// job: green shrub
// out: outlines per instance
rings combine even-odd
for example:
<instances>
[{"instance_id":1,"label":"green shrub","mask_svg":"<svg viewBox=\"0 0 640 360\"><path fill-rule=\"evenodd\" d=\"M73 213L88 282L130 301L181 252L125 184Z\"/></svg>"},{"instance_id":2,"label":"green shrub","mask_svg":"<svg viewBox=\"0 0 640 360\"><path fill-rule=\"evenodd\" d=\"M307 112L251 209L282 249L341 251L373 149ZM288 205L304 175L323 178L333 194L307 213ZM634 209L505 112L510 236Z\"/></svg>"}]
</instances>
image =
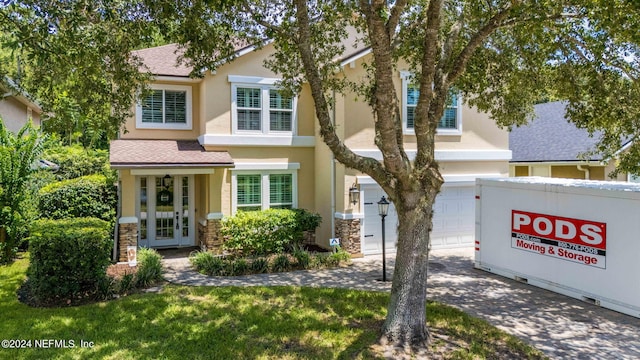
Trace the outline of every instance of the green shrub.
<instances>
[{"instance_id":1,"label":"green shrub","mask_svg":"<svg viewBox=\"0 0 640 360\"><path fill-rule=\"evenodd\" d=\"M263 257L259 257L253 259L250 264L250 269L251 273L258 274L264 273L268 272L269 268L269 263L267 259Z\"/></svg>"},{"instance_id":2,"label":"green shrub","mask_svg":"<svg viewBox=\"0 0 640 360\"><path fill-rule=\"evenodd\" d=\"M227 263L220 257L208 252L195 252L189 258L191 263L195 268L198 272L209 275L214 276L222 276L227 274Z\"/></svg>"},{"instance_id":3,"label":"green shrub","mask_svg":"<svg viewBox=\"0 0 640 360\"><path fill-rule=\"evenodd\" d=\"M113 177L113 172L109 167L109 155L107 151L103 150L86 149L78 145L71 146L53 146L46 150L44 154L45 159L59 165L59 169L55 174L58 181L66 180L93 174L101 174L109 177Z\"/></svg>"},{"instance_id":4,"label":"green shrub","mask_svg":"<svg viewBox=\"0 0 640 360\"><path fill-rule=\"evenodd\" d=\"M140 248L137 254L137 271L135 277L135 283L137 287L147 287L161 280L162 280L162 270L161 256L155 249Z\"/></svg>"},{"instance_id":5,"label":"green shrub","mask_svg":"<svg viewBox=\"0 0 640 360\"><path fill-rule=\"evenodd\" d=\"M329 256L339 263L347 263L351 262L351 254L339 247L337 247L335 252L334 252Z\"/></svg>"},{"instance_id":6,"label":"green shrub","mask_svg":"<svg viewBox=\"0 0 640 360\"><path fill-rule=\"evenodd\" d=\"M38 303L45 304L73 303L89 298L98 298L107 279L106 270L110 263L110 257L113 244L109 224L103 220L92 218L80 218L76 219L50 220L40 220L35 222L31 228L30 247L30 263L27 273L29 280L29 287L33 297Z\"/></svg>"},{"instance_id":7,"label":"green shrub","mask_svg":"<svg viewBox=\"0 0 640 360\"><path fill-rule=\"evenodd\" d=\"M132 273L125 273L120 280L115 283L115 292L119 294L123 294L131 290L135 287L135 275Z\"/></svg>"},{"instance_id":8,"label":"green shrub","mask_svg":"<svg viewBox=\"0 0 640 360\"><path fill-rule=\"evenodd\" d=\"M317 213L313 213L305 209L292 209L294 214L299 231L313 231L321 224L322 220L321 216Z\"/></svg>"},{"instance_id":9,"label":"green shrub","mask_svg":"<svg viewBox=\"0 0 640 360\"><path fill-rule=\"evenodd\" d=\"M284 254L280 254L274 258L271 266L271 270L274 272L282 272L290 270L290 269L292 265L288 256L288 255Z\"/></svg>"},{"instance_id":10,"label":"green shrub","mask_svg":"<svg viewBox=\"0 0 640 360\"><path fill-rule=\"evenodd\" d=\"M39 196L38 207L43 217L54 219L74 217L94 217L109 221L114 221L115 217L115 211L117 204L117 195L115 187L112 183L109 183L104 175L87 175L79 178L52 183L42 188L39 192Z\"/></svg>"},{"instance_id":11,"label":"green shrub","mask_svg":"<svg viewBox=\"0 0 640 360\"><path fill-rule=\"evenodd\" d=\"M294 250L293 255L296 260L297 266L298 266L303 269L307 269L310 267L311 261L311 255L306 251L301 249L298 249Z\"/></svg>"},{"instance_id":12,"label":"green shrub","mask_svg":"<svg viewBox=\"0 0 640 360\"><path fill-rule=\"evenodd\" d=\"M230 263L230 271L229 275L235 276L247 274L249 269L249 265L247 261L242 258L238 258L240 259L232 260Z\"/></svg>"},{"instance_id":13,"label":"green shrub","mask_svg":"<svg viewBox=\"0 0 640 360\"><path fill-rule=\"evenodd\" d=\"M262 255L282 253L287 251L291 251L302 242L302 231L313 230L319 225L321 220L320 216L302 209L270 209L262 211L238 212L235 216L222 219L221 233L226 239L223 247L227 250L241 253L245 255Z\"/></svg>"}]
</instances>

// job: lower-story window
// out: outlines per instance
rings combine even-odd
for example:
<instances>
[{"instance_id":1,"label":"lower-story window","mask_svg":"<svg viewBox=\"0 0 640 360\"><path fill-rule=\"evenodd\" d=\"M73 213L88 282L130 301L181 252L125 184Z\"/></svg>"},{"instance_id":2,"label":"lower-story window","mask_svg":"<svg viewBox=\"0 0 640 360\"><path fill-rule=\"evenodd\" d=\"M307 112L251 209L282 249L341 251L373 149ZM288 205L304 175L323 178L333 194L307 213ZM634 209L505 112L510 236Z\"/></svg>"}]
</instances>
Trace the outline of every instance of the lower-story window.
<instances>
[{"instance_id":1,"label":"lower-story window","mask_svg":"<svg viewBox=\"0 0 640 360\"><path fill-rule=\"evenodd\" d=\"M296 175L295 171L245 171L234 174L235 211L251 211L272 208L296 208Z\"/></svg>"}]
</instances>

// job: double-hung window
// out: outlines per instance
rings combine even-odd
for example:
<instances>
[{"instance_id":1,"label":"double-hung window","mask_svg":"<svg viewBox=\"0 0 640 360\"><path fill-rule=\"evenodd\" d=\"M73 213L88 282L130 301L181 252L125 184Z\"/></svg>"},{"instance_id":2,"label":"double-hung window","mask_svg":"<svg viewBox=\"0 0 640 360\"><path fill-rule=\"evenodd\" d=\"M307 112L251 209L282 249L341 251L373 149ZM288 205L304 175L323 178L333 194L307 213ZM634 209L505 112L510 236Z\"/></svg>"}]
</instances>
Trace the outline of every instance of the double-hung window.
<instances>
[{"instance_id":1,"label":"double-hung window","mask_svg":"<svg viewBox=\"0 0 640 360\"><path fill-rule=\"evenodd\" d=\"M275 85L279 79L239 76L229 76L229 80L232 84L232 120L234 133L252 133L272 135L283 134L295 134L297 97L288 95L278 89Z\"/></svg>"},{"instance_id":2,"label":"double-hung window","mask_svg":"<svg viewBox=\"0 0 640 360\"><path fill-rule=\"evenodd\" d=\"M191 86L169 85L152 85L148 95L144 97L136 107L136 128L159 129L167 129L190 130L192 127L192 91Z\"/></svg>"},{"instance_id":3,"label":"double-hung window","mask_svg":"<svg viewBox=\"0 0 640 360\"><path fill-rule=\"evenodd\" d=\"M401 72L402 82L402 99L403 129L405 134L413 134L415 123L415 110L417 106L419 95L419 88L411 82L411 77L409 73ZM438 135L460 135L462 130L461 123L461 113L460 100L457 94L453 92L449 94L449 102L439 123L437 129Z\"/></svg>"},{"instance_id":4,"label":"double-hung window","mask_svg":"<svg viewBox=\"0 0 640 360\"><path fill-rule=\"evenodd\" d=\"M250 211L267 209L272 208L295 208L297 205L297 192L296 187L297 177L295 171L244 171L234 172L232 179L234 189L235 203L235 210L240 211Z\"/></svg>"}]
</instances>

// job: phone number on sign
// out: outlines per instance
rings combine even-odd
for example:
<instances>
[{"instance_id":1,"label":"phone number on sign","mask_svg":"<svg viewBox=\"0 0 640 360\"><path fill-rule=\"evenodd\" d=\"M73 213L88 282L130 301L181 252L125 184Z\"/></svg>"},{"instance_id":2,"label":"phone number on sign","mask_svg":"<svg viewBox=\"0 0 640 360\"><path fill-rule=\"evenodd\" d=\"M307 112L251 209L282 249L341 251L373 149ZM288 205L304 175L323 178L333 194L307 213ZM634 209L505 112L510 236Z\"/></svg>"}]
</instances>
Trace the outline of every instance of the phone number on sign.
<instances>
[{"instance_id":1,"label":"phone number on sign","mask_svg":"<svg viewBox=\"0 0 640 360\"><path fill-rule=\"evenodd\" d=\"M37 339L33 340L29 339L5 339L0 342L2 348L7 349L36 348L74 348L78 345L75 340L47 339ZM79 345L82 347L93 347L94 343L93 342L85 341L81 340Z\"/></svg>"}]
</instances>

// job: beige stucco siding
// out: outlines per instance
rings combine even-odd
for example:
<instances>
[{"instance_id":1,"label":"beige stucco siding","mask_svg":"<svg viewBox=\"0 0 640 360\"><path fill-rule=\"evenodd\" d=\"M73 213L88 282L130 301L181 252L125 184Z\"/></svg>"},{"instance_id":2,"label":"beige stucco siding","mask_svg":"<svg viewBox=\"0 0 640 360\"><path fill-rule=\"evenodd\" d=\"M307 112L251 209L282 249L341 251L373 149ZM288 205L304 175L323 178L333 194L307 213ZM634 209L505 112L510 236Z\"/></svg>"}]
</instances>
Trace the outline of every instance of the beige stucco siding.
<instances>
[{"instance_id":1,"label":"beige stucco siding","mask_svg":"<svg viewBox=\"0 0 640 360\"><path fill-rule=\"evenodd\" d=\"M169 130L159 129L140 129L136 128L136 119L135 115L136 109L135 105L132 109L133 117L128 118L125 123L126 132L121 132L120 139L154 139L177 140L192 140L197 138L200 134L201 103L200 92L200 82L160 81L153 84L162 85L171 85L190 86L192 90L192 125L190 130L179 130L173 129Z\"/></svg>"},{"instance_id":2,"label":"beige stucco siding","mask_svg":"<svg viewBox=\"0 0 640 360\"><path fill-rule=\"evenodd\" d=\"M238 167L250 164L252 169L245 171L254 172L271 169L272 165L299 164L299 169L295 170L297 174L297 203L299 208L315 210L315 187L316 181L315 174L316 173L314 148L299 148L295 149L283 148L262 148L258 151L253 147L233 147L228 149L229 153ZM225 215L231 215L233 211L232 206L233 197L232 180L233 169L220 169L213 175L212 188L212 195L208 196L211 203L210 208L215 212L221 212ZM260 164L266 164L262 168Z\"/></svg>"},{"instance_id":3,"label":"beige stucco siding","mask_svg":"<svg viewBox=\"0 0 640 360\"><path fill-rule=\"evenodd\" d=\"M245 55L219 68L213 73L208 73L203 83L203 93L207 95L203 99L203 115L205 122L204 132L211 134L227 135L232 134L232 120L231 105L232 85L229 81L229 76L236 76L259 77L277 79L282 78L264 67L263 60L273 52L273 46L270 45L262 49ZM304 85L297 99L297 135L306 136L313 136L315 116L313 102L308 85Z\"/></svg>"},{"instance_id":4,"label":"beige stucco siding","mask_svg":"<svg viewBox=\"0 0 640 360\"><path fill-rule=\"evenodd\" d=\"M487 114L478 112L476 109L463 105L461 109L462 135L436 135L436 150L443 149L508 149L508 131L499 128ZM375 135L372 111L363 98L352 93L344 95L345 106L341 109L337 109L338 112L342 111L342 116L344 120L344 142L352 149L375 149L374 139ZM344 66L344 76L352 80L362 80L365 76L365 70L361 65L363 60L357 60L355 68ZM414 135L405 134L403 138L407 150L416 149L416 139ZM394 78L394 83L400 100L402 98L402 80L398 69ZM407 69L406 65L400 64L399 69Z\"/></svg>"},{"instance_id":5,"label":"beige stucco siding","mask_svg":"<svg viewBox=\"0 0 640 360\"><path fill-rule=\"evenodd\" d=\"M31 114L31 118L35 126L40 126L41 123L39 114L32 108L28 107L10 95L4 99L0 98L0 117L8 130L15 133L21 129L26 124L29 119L29 113Z\"/></svg>"},{"instance_id":6,"label":"beige stucco siding","mask_svg":"<svg viewBox=\"0 0 640 360\"><path fill-rule=\"evenodd\" d=\"M135 190L136 189L135 182L135 176L131 175L131 174L129 169L120 169L119 172L120 179L121 203L121 217L132 217L136 216L136 200L137 198Z\"/></svg>"}]
</instances>

